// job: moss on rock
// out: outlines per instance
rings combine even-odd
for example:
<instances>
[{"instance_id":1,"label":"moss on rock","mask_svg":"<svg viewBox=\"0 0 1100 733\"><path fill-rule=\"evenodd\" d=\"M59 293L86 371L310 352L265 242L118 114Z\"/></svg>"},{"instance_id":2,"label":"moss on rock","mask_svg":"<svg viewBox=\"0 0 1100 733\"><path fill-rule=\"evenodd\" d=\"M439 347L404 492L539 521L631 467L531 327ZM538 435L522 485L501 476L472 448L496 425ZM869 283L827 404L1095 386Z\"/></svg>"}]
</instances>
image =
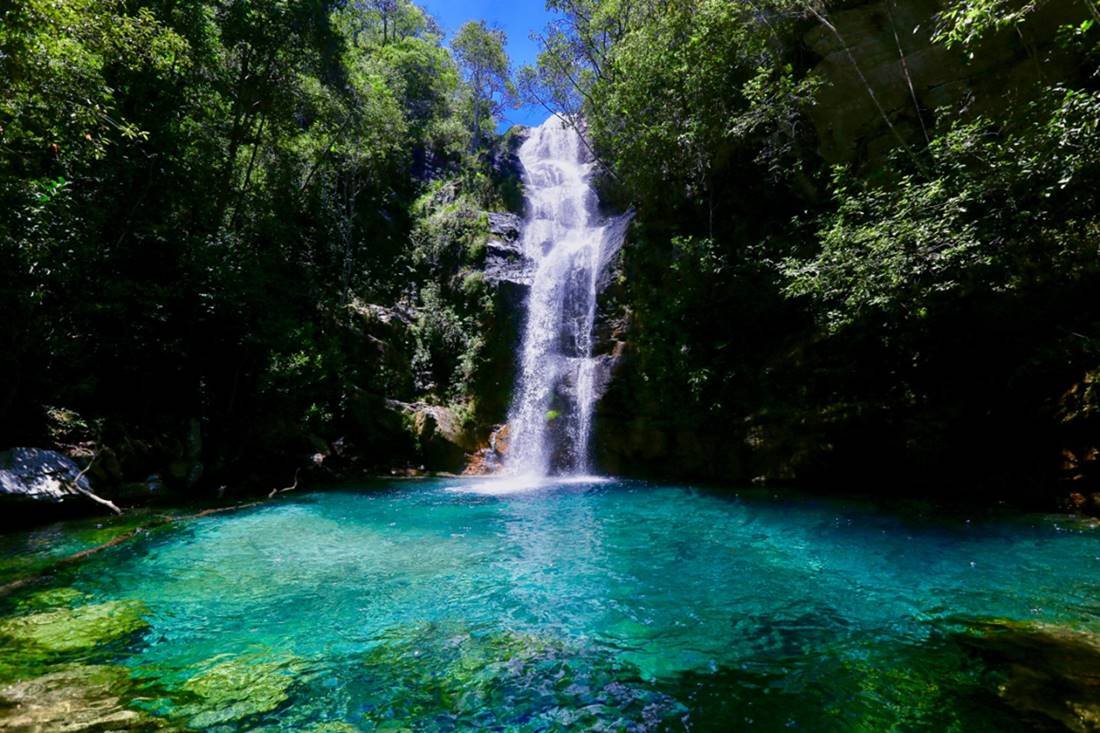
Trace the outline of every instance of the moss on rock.
<instances>
[{"instance_id":1,"label":"moss on rock","mask_svg":"<svg viewBox=\"0 0 1100 733\"><path fill-rule=\"evenodd\" d=\"M364 657L364 696L378 703L367 707L366 722L393 730L417 730L430 728L439 715L445 715L458 729L594 729L621 730L633 728L646 709L652 721L675 720L685 711L675 700L638 683L636 670L590 649L577 648L562 641L514 631L482 633L457 623L429 623L400 628Z\"/></svg>"},{"instance_id":2,"label":"moss on rock","mask_svg":"<svg viewBox=\"0 0 1100 733\"><path fill-rule=\"evenodd\" d=\"M60 654L89 651L97 647L132 638L146 628L147 607L139 601L120 600L28 614L0 621L0 636L6 637L12 645L50 654ZM70 588L52 592L54 601L77 597L69 594ZM39 593L38 600L51 597Z\"/></svg>"},{"instance_id":3,"label":"moss on rock","mask_svg":"<svg viewBox=\"0 0 1100 733\"><path fill-rule=\"evenodd\" d=\"M302 661L292 657L270 660L247 655L219 661L188 679L181 689L195 701L178 709L177 713L188 720L189 725L200 728L238 722L250 717L272 712L289 700L289 691L303 667Z\"/></svg>"}]
</instances>

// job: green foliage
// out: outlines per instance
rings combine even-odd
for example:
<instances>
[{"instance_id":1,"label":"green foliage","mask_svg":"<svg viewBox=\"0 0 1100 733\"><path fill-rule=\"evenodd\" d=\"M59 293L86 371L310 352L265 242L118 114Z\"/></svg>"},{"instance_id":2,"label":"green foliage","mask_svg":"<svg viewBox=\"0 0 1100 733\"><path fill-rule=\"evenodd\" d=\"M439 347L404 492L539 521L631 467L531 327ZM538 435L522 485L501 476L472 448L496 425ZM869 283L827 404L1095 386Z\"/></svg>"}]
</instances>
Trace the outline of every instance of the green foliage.
<instances>
[{"instance_id":1,"label":"green foliage","mask_svg":"<svg viewBox=\"0 0 1100 733\"><path fill-rule=\"evenodd\" d=\"M471 172L462 178L439 183L422 196L416 207L418 222L412 236L412 260L417 269L420 284L416 323L413 328L415 347L413 366L417 388L439 403L460 402L471 395L486 345L485 334L492 326L493 302L484 274L477 269L484 261L488 222L477 200L493 194L479 185L485 174Z\"/></svg>"},{"instance_id":2,"label":"green foliage","mask_svg":"<svg viewBox=\"0 0 1100 733\"><path fill-rule=\"evenodd\" d=\"M503 31L489 28L484 22L469 21L462 26L451 44L467 85L469 97L466 103L470 111L471 149L477 151L486 133L485 124L491 125L494 117L511 99L514 94L514 89L510 76L510 63L505 50L506 36Z\"/></svg>"},{"instance_id":3,"label":"green foliage","mask_svg":"<svg viewBox=\"0 0 1100 733\"><path fill-rule=\"evenodd\" d=\"M697 219L708 236L730 216L726 201L735 178L731 169L751 150L754 159L745 162L766 167L772 178L781 179L804 174L790 167L809 144L799 117L811 101L815 80L799 74L782 52L798 34L797 17L784 2L745 4L708 0L673 2L564 2L556 5L567 17L543 34L538 66L520 73L520 86L528 100L556 108L574 120L583 115L591 142L613 180L615 190L644 211L647 218Z\"/></svg>"},{"instance_id":4,"label":"green foliage","mask_svg":"<svg viewBox=\"0 0 1100 733\"><path fill-rule=\"evenodd\" d=\"M808 260L790 259L786 267L791 295L813 297L827 327L834 330L867 320L924 318L936 307L952 308L954 300L988 292L1010 294L1057 283L1068 284L1098 275L1096 234L1100 229L1095 190L1100 163L1100 140L1095 121L1100 118L1100 95L1069 90L1050 94L1049 110L1037 103L1033 118L1018 129L1002 130L983 120L957 125L930 143L927 152L932 179L907 174L875 181L855 180L840 171L834 186L837 210L823 218L820 253Z\"/></svg>"},{"instance_id":5,"label":"green foliage","mask_svg":"<svg viewBox=\"0 0 1100 733\"><path fill-rule=\"evenodd\" d=\"M564 16L542 35L539 65L519 75L524 95L584 121L605 175L600 182L604 200L637 207L636 217L620 265L624 276L604 302L630 324L631 364L612 388L608 415L635 417L648 429L695 436L689 458L703 471L734 464L746 474L791 477L796 458L833 481L874 474L873 460L911 461L914 476L936 465L981 484L993 481L965 457L982 450L1013 453L1013 478L1036 469L1041 451L1055 441L1048 406L1074 380L1100 363L1093 292L1100 284L1097 253L1100 130L1097 126L1098 12L1092 1L1072 5L1080 20L1055 32L1044 26L1054 3L1007 0L949 3L934 18L933 44L963 75L993 73L981 55L1012 54L1014 64L1038 71L1038 80L1012 78L1011 106L983 96L985 119L976 105L920 111L925 134L891 157L862 149L847 168L829 171L819 155L815 127L848 119L820 84L831 75L848 72L875 88L894 82L839 52L822 59L805 39L822 32L842 47L865 7L841 20L851 3L557 0L549 4ZM916 70L919 48L911 57L916 88L881 90L931 100ZM743 467L745 454L763 461L760 467Z\"/></svg>"},{"instance_id":6,"label":"green foliage","mask_svg":"<svg viewBox=\"0 0 1100 733\"><path fill-rule=\"evenodd\" d=\"M470 88L434 20L409 0L363 0L355 2L252 0L234 3L92 0L58 3L30 0L0 9L0 257L0 309L7 315L0 340L0 443L35 441L45 432L42 404L66 405L112 434L160 435L169 444L194 417L201 421L207 473L248 471L234 456L273 456L266 469L284 475L303 449L303 429L332 440L349 427L356 394L413 398L408 362L411 338L399 324L379 335L359 333L353 304L381 303L402 313L420 302L438 303L440 311L420 318L421 368L450 395L477 361L469 357L486 289L463 272L483 257L482 191L496 191L483 164L468 156ZM484 50L460 43L467 72L479 63L480 123L490 135L507 68L498 34L484 30L492 43ZM446 214L416 203L432 178L470 181L468 197Z\"/></svg>"},{"instance_id":7,"label":"green foliage","mask_svg":"<svg viewBox=\"0 0 1100 733\"><path fill-rule=\"evenodd\" d=\"M1043 5L1046 0L957 0L948 5L939 15L940 26L937 30L936 39L949 47L959 45L968 48L976 44L984 37L993 32L1018 25L1030 14Z\"/></svg>"}]
</instances>

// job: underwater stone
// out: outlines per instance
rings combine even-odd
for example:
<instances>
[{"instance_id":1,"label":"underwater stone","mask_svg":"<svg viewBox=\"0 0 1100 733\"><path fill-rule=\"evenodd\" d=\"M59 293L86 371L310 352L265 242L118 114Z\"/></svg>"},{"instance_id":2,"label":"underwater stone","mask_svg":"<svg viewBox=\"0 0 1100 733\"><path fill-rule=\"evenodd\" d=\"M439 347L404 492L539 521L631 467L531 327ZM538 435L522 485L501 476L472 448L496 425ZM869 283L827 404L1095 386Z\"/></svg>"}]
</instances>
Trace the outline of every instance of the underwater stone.
<instances>
[{"instance_id":1,"label":"underwater stone","mask_svg":"<svg viewBox=\"0 0 1100 733\"><path fill-rule=\"evenodd\" d=\"M33 731L93 731L152 730L162 727L161 722L144 714L124 707L119 693L129 684L129 672L124 668L105 666L75 666L27 680L17 682L0 689L0 730Z\"/></svg>"},{"instance_id":2,"label":"underwater stone","mask_svg":"<svg viewBox=\"0 0 1100 733\"><path fill-rule=\"evenodd\" d=\"M237 721L252 716L271 712L288 700L288 692L301 668L301 661L294 658L263 662L253 657L239 657L218 663L193 676L184 683L183 690L199 698L201 702L180 708L178 712L189 720L190 725L200 728Z\"/></svg>"},{"instance_id":3,"label":"underwater stone","mask_svg":"<svg viewBox=\"0 0 1100 733\"><path fill-rule=\"evenodd\" d=\"M144 618L148 611L144 604L138 601L124 600L55 610L15 617L0 622L0 636L6 636L16 644L33 647L51 653L66 653L91 650L98 646L130 638L146 628L147 624Z\"/></svg>"},{"instance_id":4,"label":"underwater stone","mask_svg":"<svg viewBox=\"0 0 1100 733\"><path fill-rule=\"evenodd\" d=\"M1027 717L1043 723L1056 722L1069 730L1081 733L1100 730L1100 635L1047 624L999 620L972 622L970 632L956 635L958 644L1005 673L1005 680L998 688L998 694L1007 704Z\"/></svg>"}]
</instances>

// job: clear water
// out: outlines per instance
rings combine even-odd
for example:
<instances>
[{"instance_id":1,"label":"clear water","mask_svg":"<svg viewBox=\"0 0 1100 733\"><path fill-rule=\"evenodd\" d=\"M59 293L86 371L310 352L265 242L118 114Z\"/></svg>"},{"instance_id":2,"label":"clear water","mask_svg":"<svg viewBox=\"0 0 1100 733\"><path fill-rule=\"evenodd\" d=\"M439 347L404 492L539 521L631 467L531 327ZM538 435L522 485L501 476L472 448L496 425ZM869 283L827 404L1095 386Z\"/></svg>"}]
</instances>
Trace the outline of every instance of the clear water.
<instances>
[{"instance_id":1,"label":"clear water","mask_svg":"<svg viewBox=\"0 0 1100 733\"><path fill-rule=\"evenodd\" d=\"M1028 729L996 695L996 680L952 638L971 619L1012 619L1100 632L1100 546L1096 529L1053 516L923 518L921 511L863 503L723 493L626 481L569 482L509 493L485 483L454 479L401 482L298 495L250 509L198 519L107 550L53 579L61 607L137 601L146 626L133 636L94 646L39 653L22 666L21 677L95 665L126 670L111 691L118 704L178 727L218 730L776 730L839 731ZM3 538L4 554L54 552L67 533L52 530ZM48 596L38 588L4 600L0 620L9 623ZM12 655L29 653L10 638L3 641Z\"/></svg>"}]
</instances>

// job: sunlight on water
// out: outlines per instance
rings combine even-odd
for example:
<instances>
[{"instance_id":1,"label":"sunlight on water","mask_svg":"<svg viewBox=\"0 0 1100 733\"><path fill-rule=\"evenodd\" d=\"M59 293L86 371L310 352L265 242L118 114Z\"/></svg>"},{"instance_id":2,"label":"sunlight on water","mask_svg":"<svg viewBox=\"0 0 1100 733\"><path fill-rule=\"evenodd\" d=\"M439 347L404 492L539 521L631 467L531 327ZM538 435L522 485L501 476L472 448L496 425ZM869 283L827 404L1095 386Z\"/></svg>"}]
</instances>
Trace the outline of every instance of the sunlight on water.
<instances>
[{"instance_id":1,"label":"sunlight on water","mask_svg":"<svg viewBox=\"0 0 1100 733\"><path fill-rule=\"evenodd\" d=\"M918 506L904 511L858 502L725 495L689 488L579 476L566 481L460 480L403 481L293 496L258 507L200 519L114 547L0 604L0 699L36 701L30 714L131 716L141 724L208 730L512 730L1019 731L1033 727L997 691L1012 667L1001 668L967 642L979 623L1014 623L1081 634L1100 634L1100 552L1093 526L1038 516L926 518ZM37 556L73 542L66 530L50 529L0 539L3 557ZM0 704L0 729L16 713Z\"/></svg>"}]
</instances>

